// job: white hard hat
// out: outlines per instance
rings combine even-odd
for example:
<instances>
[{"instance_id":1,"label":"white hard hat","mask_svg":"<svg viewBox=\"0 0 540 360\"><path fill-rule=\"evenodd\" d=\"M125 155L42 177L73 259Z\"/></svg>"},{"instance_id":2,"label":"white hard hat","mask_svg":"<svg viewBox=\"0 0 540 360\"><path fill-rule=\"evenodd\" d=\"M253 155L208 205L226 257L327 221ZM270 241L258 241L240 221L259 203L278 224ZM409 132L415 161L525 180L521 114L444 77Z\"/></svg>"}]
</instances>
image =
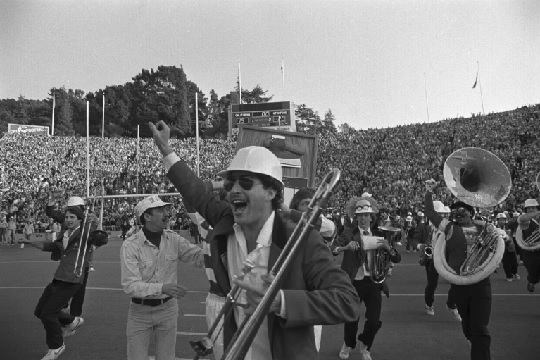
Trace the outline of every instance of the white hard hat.
<instances>
[{"instance_id":1,"label":"white hard hat","mask_svg":"<svg viewBox=\"0 0 540 360\"><path fill-rule=\"evenodd\" d=\"M137 216L138 217L139 217L148 209L171 205L170 203L164 202L156 195L152 195L150 196L145 198L138 203L137 204L135 208L135 212Z\"/></svg>"},{"instance_id":2,"label":"white hard hat","mask_svg":"<svg viewBox=\"0 0 540 360\"><path fill-rule=\"evenodd\" d=\"M445 208L443 203L440 201L433 201L433 204L435 212L439 213L443 213L445 212Z\"/></svg>"},{"instance_id":3,"label":"white hard hat","mask_svg":"<svg viewBox=\"0 0 540 360\"><path fill-rule=\"evenodd\" d=\"M527 199L524 204L524 208L531 207L536 207L540 206L537 200L535 199Z\"/></svg>"},{"instance_id":4,"label":"white hard hat","mask_svg":"<svg viewBox=\"0 0 540 360\"><path fill-rule=\"evenodd\" d=\"M73 196L75 197L70 197L67 202L67 206L69 207L74 206L83 206L85 205L84 200L80 197Z\"/></svg>"},{"instance_id":5,"label":"white hard hat","mask_svg":"<svg viewBox=\"0 0 540 360\"><path fill-rule=\"evenodd\" d=\"M257 174L267 175L282 183L282 168L279 159L269 150L263 147L255 146L249 146L240 149L235 156L227 169L218 173L219 176L226 178L228 172L237 171L246 171Z\"/></svg>"},{"instance_id":6,"label":"white hard hat","mask_svg":"<svg viewBox=\"0 0 540 360\"><path fill-rule=\"evenodd\" d=\"M507 219L506 215L503 213L498 213L496 217L496 219Z\"/></svg>"}]
</instances>

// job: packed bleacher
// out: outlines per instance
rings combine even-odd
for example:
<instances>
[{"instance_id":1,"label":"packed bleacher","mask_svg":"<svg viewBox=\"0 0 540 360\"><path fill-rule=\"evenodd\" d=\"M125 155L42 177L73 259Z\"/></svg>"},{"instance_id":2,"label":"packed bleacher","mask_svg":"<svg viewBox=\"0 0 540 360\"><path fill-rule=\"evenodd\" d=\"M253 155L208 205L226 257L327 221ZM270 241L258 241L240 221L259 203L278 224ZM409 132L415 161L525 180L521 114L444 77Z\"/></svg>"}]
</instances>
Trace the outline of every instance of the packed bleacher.
<instances>
[{"instance_id":1,"label":"packed bleacher","mask_svg":"<svg viewBox=\"0 0 540 360\"><path fill-rule=\"evenodd\" d=\"M513 186L510 196L499 207L510 210L518 209L526 198L538 197L538 190L533 184L540 168L540 104L507 112L441 121L427 124L416 124L383 129L351 130L347 133L326 132L319 134L317 177L323 177L333 166L342 169L342 177L331 203L332 209L342 212L348 199L368 191L392 214L406 215L421 208L425 180L432 178L442 181L442 168L447 156L455 150L465 147L478 147L493 152L506 164L511 173ZM7 214L16 213L21 227L26 219L32 218L37 228L45 228L49 222L44 212L51 191L62 191L65 199L73 195L86 196L86 138L74 137L46 137L20 133L9 133L0 138L1 203L0 210ZM90 138L90 192L91 196L120 194L177 192L166 177L160 156L151 139L140 139L140 148L137 153L137 140L130 138ZM214 139L200 139L200 174L202 178L215 180L217 172L228 165L236 150L236 142ZM130 216L135 198L107 200L104 211L104 226L117 226L123 217ZM189 163L192 168L196 169L196 145L194 137L183 140L172 140L172 144L178 155ZM186 217L180 199L170 198L175 204L174 214L178 226L186 226ZM451 196L448 191L443 201L449 204Z\"/></svg>"}]
</instances>

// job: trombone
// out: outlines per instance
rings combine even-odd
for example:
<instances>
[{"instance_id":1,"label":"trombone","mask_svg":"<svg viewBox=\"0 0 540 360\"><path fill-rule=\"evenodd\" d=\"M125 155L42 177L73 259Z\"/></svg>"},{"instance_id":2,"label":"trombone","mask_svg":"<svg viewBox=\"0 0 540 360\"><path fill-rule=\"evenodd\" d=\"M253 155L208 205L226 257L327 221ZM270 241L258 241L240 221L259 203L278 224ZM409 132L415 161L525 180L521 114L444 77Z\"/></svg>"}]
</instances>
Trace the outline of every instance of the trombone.
<instances>
[{"instance_id":1,"label":"trombone","mask_svg":"<svg viewBox=\"0 0 540 360\"><path fill-rule=\"evenodd\" d=\"M275 263L268 275L273 280L258 306L250 316L246 316L233 337L229 345L225 350L222 360L243 359L247 353L275 297L280 289L283 277L302 244L325 208L332 194L332 190L340 179L340 170L334 169L328 173L319 186L308 206L308 210L304 212L301 219L293 231ZM230 316L234 305L248 307L244 304L238 304L237 299L242 289L236 284L228 294L225 304L205 337L199 341L191 341L190 343L196 353L194 360L211 353L214 341L223 328L218 329L218 325L226 316ZM242 271L245 275L251 270L253 264L246 262Z\"/></svg>"}]
</instances>

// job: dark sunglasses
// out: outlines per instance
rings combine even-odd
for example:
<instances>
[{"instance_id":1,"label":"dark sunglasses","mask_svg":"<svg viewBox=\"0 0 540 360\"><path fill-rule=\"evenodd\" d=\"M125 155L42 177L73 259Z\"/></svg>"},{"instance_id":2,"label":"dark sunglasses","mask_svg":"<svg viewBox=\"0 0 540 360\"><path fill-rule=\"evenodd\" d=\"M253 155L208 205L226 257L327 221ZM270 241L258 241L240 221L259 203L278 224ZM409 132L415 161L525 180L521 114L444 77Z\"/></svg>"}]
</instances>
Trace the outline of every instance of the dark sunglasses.
<instances>
[{"instance_id":1,"label":"dark sunglasses","mask_svg":"<svg viewBox=\"0 0 540 360\"><path fill-rule=\"evenodd\" d=\"M251 178L246 176L241 176L239 177L231 177L227 178L224 182L223 187L227 192L231 191L235 183L238 181L239 185L245 190L250 190L253 186L255 181Z\"/></svg>"}]
</instances>

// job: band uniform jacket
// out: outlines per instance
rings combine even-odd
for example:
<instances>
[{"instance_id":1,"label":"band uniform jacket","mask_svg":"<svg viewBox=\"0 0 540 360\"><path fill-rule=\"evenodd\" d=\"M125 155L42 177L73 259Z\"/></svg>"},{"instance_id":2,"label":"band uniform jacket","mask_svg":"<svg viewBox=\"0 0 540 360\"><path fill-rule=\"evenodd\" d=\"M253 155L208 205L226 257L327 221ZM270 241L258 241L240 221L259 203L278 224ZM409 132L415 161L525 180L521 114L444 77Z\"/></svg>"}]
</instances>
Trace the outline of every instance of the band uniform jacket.
<instances>
[{"instance_id":1,"label":"band uniform jacket","mask_svg":"<svg viewBox=\"0 0 540 360\"><path fill-rule=\"evenodd\" d=\"M362 248L358 250L345 250L343 253L343 257L341 267L349 276L351 281L355 279L359 269L363 264L364 255L363 254L364 250ZM357 226L353 227L345 228L344 232L337 238L332 247L332 252L338 247L343 247L352 241L356 241L361 245L361 237L359 228ZM390 256L390 260L394 263L399 263L401 260L401 256L393 247ZM372 227L371 231L371 235L374 236L384 237L384 233ZM385 286L386 284L381 286Z\"/></svg>"},{"instance_id":2,"label":"band uniform jacket","mask_svg":"<svg viewBox=\"0 0 540 360\"><path fill-rule=\"evenodd\" d=\"M54 275L54 279L74 283L83 283L84 276L75 277L75 266L77 255L79 251L79 247L81 235L81 230L79 227L70 235L67 246L64 250L63 243L63 237L66 230L60 232L56 240L52 242L45 242L44 245L43 251L51 252L51 258L54 260L59 260L60 262ZM84 260L84 267L88 266L91 250L91 246L89 243ZM82 257L82 253L83 249L82 248L79 256Z\"/></svg>"},{"instance_id":3,"label":"band uniform jacket","mask_svg":"<svg viewBox=\"0 0 540 360\"><path fill-rule=\"evenodd\" d=\"M357 320L360 314L360 303L355 290L344 272L335 265L329 249L316 231L311 231L295 259L291 263L292 268L288 271L282 282L287 318L282 318L273 313L267 314L269 341L273 359L278 360L311 360L318 359L319 355L315 347L313 325L338 324ZM233 232L234 217L228 203L217 199L206 191L204 184L183 161L179 160L170 169L167 176L185 199L204 217L213 228L208 238L212 254L219 254L211 257L216 281L226 294L232 289L226 266L227 237ZM273 227L268 269L274 265L293 228L293 221L284 220L278 211ZM223 331L233 331L236 327L234 316L229 316ZM225 347L230 336L225 335Z\"/></svg>"}]
</instances>

